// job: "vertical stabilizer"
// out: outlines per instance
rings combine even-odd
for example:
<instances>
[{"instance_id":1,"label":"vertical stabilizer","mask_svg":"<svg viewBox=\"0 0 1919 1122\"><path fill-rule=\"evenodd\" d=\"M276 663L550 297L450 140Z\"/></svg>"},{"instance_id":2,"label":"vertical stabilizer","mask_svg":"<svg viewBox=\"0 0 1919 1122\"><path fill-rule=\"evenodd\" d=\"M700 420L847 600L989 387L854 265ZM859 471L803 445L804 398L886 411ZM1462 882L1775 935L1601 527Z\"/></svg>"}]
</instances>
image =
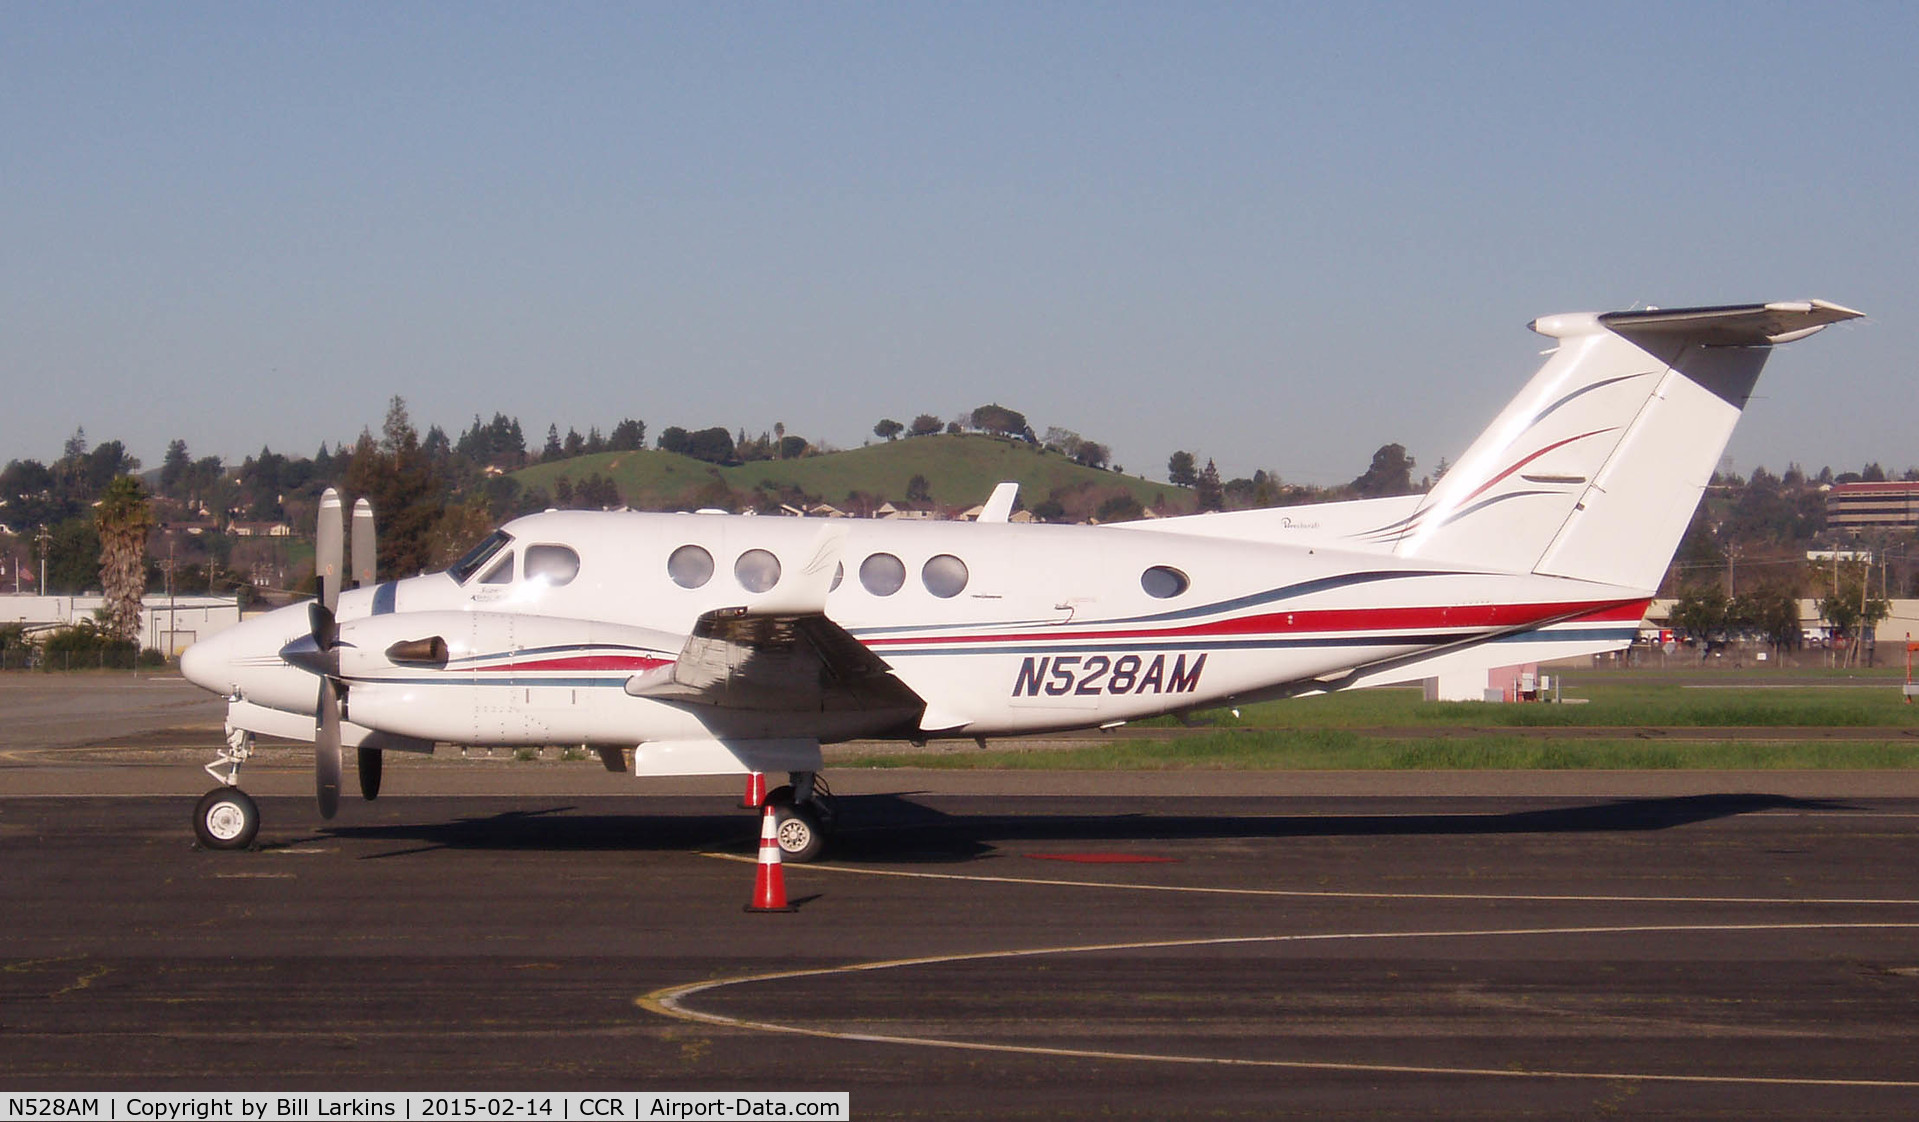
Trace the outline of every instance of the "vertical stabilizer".
<instances>
[{"instance_id":1,"label":"vertical stabilizer","mask_svg":"<svg viewBox=\"0 0 1919 1122\"><path fill-rule=\"evenodd\" d=\"M1532 329L1559 341L1545 365L1411 514L1362 535L1402 556L1464 561L1507 572L1536 572L1646 589L1657 586L1772 348L1861 313L1820 301L1549 317L1535 321Z\"/></svg>"}]
</instances>

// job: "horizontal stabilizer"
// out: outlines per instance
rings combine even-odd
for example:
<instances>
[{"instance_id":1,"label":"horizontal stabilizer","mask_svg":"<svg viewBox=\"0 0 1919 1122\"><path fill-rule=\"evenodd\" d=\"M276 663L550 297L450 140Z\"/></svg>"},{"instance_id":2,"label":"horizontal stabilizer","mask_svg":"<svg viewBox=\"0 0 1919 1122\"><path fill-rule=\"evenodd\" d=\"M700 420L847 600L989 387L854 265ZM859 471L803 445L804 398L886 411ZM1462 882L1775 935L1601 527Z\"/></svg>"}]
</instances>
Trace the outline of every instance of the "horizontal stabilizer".
<instances>
[{"instance_id":1,"label":"horizontal stabilizer","mask_svg":"<svg viewBox=\"0 0 1919 1122\"><path fill-rule=\"evenodd\" d=\"M1784 343L1803 338L1831 324L1860 317L1864 314L1823 300L1702 308L1616 312L1598 316L1599 323L1620 334L1635 338L1669 337L1704 346L1759 346Z\"/></svg>"}]
</instances>

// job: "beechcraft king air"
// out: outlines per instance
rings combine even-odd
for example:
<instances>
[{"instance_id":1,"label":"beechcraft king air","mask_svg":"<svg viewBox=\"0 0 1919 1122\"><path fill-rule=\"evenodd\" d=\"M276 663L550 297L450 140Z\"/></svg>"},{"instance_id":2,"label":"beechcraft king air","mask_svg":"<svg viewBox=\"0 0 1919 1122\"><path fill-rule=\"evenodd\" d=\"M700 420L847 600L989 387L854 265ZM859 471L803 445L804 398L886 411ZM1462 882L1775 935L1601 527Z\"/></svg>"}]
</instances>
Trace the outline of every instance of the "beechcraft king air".
<instances>
[{"instance_id":1,"label":"beechcraft king air","mask_svg":"<svg viewBox=\"0 0 1919 1122\"><path fill-rule=\"evenodd\" d=\"M1111 725L1144 717L1616 650L1630 643L1772 348L1861 314L1824 301L1549 316L1531 326L1555 342L1543 367L1434 487L1422 495L1095 526L1009 524L1013 486L1003 484L978 523L787 519L706 513L546 512L509 521L446 572L382 582L372 576L372 517L362 501L353 518L351 571L359 587L340 591L345 535L340 501L328 491L320 516L321 599L267 613L193 646L181 664L191 682L228 697L226 748L208 769L221 782L196 809L196 833L210 848L243 848L254 839L259 813L236 783L256 733L314 741L320 813L336 810L344 747L357 748L361 793L376 796L385 751L430 752L437 742L472 746L585 745L633 776L745 775L751 803L775 807L780 844L791 860L816 855L831 824L820 745L855 738L975 738ZM766 793L764 775L785 772L792 783Z\"/></svg>"}]
</instances>

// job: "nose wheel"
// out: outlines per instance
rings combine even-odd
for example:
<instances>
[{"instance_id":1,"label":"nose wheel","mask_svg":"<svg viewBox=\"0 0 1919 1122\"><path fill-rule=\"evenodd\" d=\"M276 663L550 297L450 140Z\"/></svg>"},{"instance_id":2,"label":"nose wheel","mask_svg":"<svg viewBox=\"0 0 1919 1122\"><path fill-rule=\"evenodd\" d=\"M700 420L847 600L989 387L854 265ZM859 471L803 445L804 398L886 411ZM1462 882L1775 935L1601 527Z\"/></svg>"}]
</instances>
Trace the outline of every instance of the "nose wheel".
<instances>
[{"instance_id":1,"label":"nose wheel","mask_svg":"<svg viewBox=\"0 0 1919 1122\"><path fill-rule=\"evenodd\" d=\"M196 806L194 821L195 834L201 845L209 849L226 850L244 849L254 842L259 826L259 813L254 800L236 787L223 786L209 791Z\"/></svg>"},{"instance_id":2,"label":"nose wheel","mask_svg":"<svg viewBox=\"0 0 1919 1122\"><path fill-rule=\"evenodd\" d=\"M226 850L244 849L253 843L259 827L259 811L253 800L238 788L240 766L253 754L254 738L251 732L228 724L226 731L225 744L218 752L216 760L204 769L222 785L210 791L198 801L194 815L194 830L199 843L207 849Z\"/></svg>"}]
</instances>

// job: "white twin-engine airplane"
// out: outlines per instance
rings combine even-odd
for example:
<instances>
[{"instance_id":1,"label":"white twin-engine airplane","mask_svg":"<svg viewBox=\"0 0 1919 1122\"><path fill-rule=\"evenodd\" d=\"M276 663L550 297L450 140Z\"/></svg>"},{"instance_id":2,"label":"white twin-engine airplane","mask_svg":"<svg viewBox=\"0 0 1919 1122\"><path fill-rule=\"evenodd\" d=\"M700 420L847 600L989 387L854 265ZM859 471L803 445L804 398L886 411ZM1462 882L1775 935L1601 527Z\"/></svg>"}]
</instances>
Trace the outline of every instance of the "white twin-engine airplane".
<instances>
[{"instance_id":1,"label":"white twin-engine airplane","mask_svg":"<svg viewBox=\"0 0 1919 1122\"><path fill-rule=\"evenodd\" d=\"M791 860L816 856L832 823L820 744L858 738L974 738L1109 725L1169 713L1623 649L1630 642L1772 347L1861 314L1821 300L1760 305L1550 316L1531 326L1557 342L1544 366L1433 489L1422 495L1093 526L1008 524L1015 487L1002 483L977 524L553 510L508 522L445 573L374 581L372 514L361 499L352 524L354 590L340 591L344 531L339 499L329 490L319 516L323 597L248 621L193 646L181 661L187 679L229 698L226 748L208 769L221 783L197 807L196 834L209 848L244 848L258 831L258 811L236 782L256 733L315 741L320 814L330 818L338 805L342 746L356 747L362 794L377 795L384 751L430 752L437 742L477 746L584 744L635 777L745 774L750 804L775 806L781 847ZM789 772L791 784L766 793L764 775Z\"/></svg>"}]
</instances>

